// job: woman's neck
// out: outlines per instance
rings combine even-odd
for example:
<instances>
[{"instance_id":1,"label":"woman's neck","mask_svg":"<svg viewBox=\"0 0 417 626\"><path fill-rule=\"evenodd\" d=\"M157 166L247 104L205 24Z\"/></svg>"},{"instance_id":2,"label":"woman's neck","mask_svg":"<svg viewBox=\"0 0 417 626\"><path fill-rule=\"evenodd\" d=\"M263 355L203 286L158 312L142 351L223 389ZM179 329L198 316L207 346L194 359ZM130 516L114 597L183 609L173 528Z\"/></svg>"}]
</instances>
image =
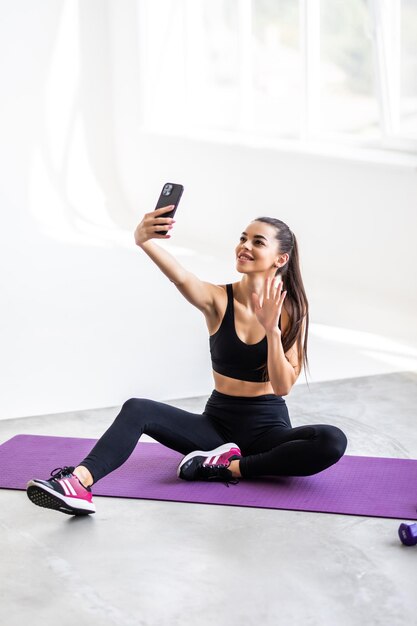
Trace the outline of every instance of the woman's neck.
<instances>
[{"instance_id":1,"label":"woman's neck","mask_svg":"<svg viewBox=\"0 0 417 626\"><path fill-rule=\"evenodd\" d=\"M241 304L249 309L253 310L253 304L251 294L255 293L262 296L264 290L266 277L265 274L260 274L246 275L246 273L235 287L234 292L234 296ZM271 274L271 279L274 279L274 274Z\"/></svg>"}]
</instances>

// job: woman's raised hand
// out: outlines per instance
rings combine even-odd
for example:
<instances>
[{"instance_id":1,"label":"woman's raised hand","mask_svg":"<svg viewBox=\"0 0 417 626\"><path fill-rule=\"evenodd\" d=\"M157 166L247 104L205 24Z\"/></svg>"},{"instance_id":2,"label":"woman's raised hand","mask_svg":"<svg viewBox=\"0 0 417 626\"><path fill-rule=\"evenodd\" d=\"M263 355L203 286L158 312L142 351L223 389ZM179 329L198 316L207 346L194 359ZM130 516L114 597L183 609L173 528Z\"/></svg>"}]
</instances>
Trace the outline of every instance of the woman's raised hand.
<instances>
[{"instance_id":1,"label":"woman's raised hand","mask_svg":"<svg viewBox=\"0 0 417 626\"><path fill-rule=\"evenodd\" d=\"M170 206L162 207L144 215L143 219L136 228L134 235L136 245L140 246L141 245L150 239L154 238L161 239L166 239L170 238L170 234L160 234L172 229L175 222L173 218L162 216L166 213L172 210L175 207L171 205Z\"/></svg>"},{"instance_id":2,"label":"woman's raised hand","mask_svg":"<svg viewBox=\"0 0 417 626\"><path fill-rule=\"evenodd\" d=\"M283 302L284 302L287 292L286 291L282 292L283 281L278 282L279 279L267 277L264 284L262 298L259 298L259 295L255 293L252 294L252 301L254 306L254 310L257 318L267 332L278 330L278 322L281 314Z\"/></svg>"}]
</instances>

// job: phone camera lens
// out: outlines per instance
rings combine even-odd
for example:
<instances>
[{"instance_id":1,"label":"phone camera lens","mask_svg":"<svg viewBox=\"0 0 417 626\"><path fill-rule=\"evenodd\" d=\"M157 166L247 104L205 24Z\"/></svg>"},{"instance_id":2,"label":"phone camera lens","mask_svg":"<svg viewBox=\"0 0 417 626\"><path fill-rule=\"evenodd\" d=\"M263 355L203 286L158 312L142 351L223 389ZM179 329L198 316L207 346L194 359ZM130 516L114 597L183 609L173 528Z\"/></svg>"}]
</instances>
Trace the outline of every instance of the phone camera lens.
<instances>
[{"instance_id":1,"label":"phone camera lens","mask_svg":"<svg viewBox=\"0 0 417 626\"><path fill-rule=\"evenodd\" d=\"M170 195L173 187L174 186L170 184L166 184L163 189L163 195L166 196Z\"/></svg>"}]
</instances>

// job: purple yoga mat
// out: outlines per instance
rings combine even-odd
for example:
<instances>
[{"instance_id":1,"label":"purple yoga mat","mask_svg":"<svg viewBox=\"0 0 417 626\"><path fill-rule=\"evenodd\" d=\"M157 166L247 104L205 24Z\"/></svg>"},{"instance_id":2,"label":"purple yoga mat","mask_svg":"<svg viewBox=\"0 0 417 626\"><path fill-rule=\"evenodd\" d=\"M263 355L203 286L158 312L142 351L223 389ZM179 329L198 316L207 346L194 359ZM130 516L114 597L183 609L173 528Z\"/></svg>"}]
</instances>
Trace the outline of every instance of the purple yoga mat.
<instances>
[{"instance_id":1,"label":"purple yoga mat","mask_svg":"<svg viewBox=\"0 0 417 626\"><path fill-rule=\"evenodd\" d=\"M177 478L176 471L182 455L156 443L139 443L134 452L125 464L98 482L93 488L94 495L215 504L323 512L415 520L417 500L417 460L358 456L344 456L337 464L318 474L308 477L269 477L242 480L237 484L226 488L225 484L214 482L187 482ZM25 490L27 481L33 478L48 478L52 469L77 464L90 450L97 440L33 435L18 435L0 446L0 487Z\"/></svg>"}]
</instances>

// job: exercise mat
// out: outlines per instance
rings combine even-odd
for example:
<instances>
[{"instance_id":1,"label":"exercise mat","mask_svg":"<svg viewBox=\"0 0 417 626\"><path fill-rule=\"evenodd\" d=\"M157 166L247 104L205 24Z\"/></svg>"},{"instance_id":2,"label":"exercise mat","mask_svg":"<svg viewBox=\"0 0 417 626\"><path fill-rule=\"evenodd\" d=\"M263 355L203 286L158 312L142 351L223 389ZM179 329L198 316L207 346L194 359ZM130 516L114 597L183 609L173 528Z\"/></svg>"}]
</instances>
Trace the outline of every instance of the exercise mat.
<instances>
[{"instance_id":1,"label":"exercise mat","mask_svg":"<svg viewBox=\"0 0 417 626\"><path fill-rule=\"evenodd\" d=\"M93 488L93 495L198 503L309 511L417 520L417 460L345 455L338 463L318 474L307 477L266 477L241 480L237 485L231 484L228 489L224 483L214 482L187 482L177 478L176 471L182 455L157 443L139 442L132 454L125 464L98 482ZM36 478L47 479L54 468L77 464L83 459L97 440L49 436L17 435L0 446L0 488L24 490L29 479Z\"/></svg>"}]
</instances>

